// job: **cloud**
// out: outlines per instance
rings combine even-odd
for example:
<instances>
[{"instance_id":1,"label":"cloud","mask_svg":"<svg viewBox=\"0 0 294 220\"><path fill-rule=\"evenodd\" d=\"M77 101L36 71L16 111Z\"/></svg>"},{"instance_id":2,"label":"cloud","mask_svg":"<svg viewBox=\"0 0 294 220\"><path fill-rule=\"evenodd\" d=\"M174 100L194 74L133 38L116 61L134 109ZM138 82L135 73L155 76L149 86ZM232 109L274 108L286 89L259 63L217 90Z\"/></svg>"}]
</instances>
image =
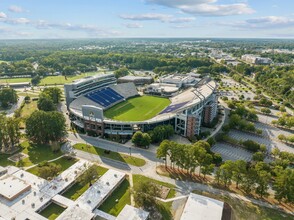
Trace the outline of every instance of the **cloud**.
<instances>
[{"instance_id":1,"label":"cloud","mask_svg":"<svg viewBox=\"0 0 294 220\"><path fill-rule=\"evenodd\" d=\"M8 9L10 12L19 13L25 12L25 11L22 7L14 5L11 5Z\"/></svg>"},{"instance_id":2,"label":"cloud","mask_svg":"<svg viewBox=\"0 0 294 220\"><path fill-rule=\"evenodd\" d=\"M180 0L182 1L176 0L145 0L145 2L152 4L156 4L172 8L176 8L185 13L201 16L225 16L234 15L251 14L255 12L252 8L249 7L247 3L224 4L216 4L218 0Z\"/></svg>"},{"instance_id":3,"label":"cloud","mask_svg":"<svg viewBox=\"0 0 294 220\"><path fill-rule=\"evenodd\" d=\"M265 16L267 17L263 17L248 19L244 21L226 22L218 23L225 26L229 26L234 27L240 29L260 29L289 28L294 27L294 19L285 17L277 16Z\"/></svg>"},{"instance_id":4,"label":"cloud","mask_svg":"<svg viewBox=\"0 0 294 220\"><path fill-rule=\"evenodd\" d=\"M32 24L33 26L38 29L57 29L61 30L70 31L85 32L91 36L115 36L121 34L119 31L108 29L103 29L93 25L83 25L67 23L51 23L44 20L40 20L36 22L33 22Z\"/></svg>"},{"instance_id":5,"label":"cloud","mask_svg":"<svg viewBox=\"0 0 294 220\"><path fill-rule=\"evenodd\" d=\"M153 20L166 21L172 18L172 16L171 15L163 14L151 13L147 13L149 14L130 15L120 15L120 18L127 20L143 21L148 20Z\"/></svg>"},{"instance_id":6,"label":"cloud","mask_svg":"<svg viewBox=\"0 0 294 220\"><path fill-rule=\"evenodd\" d=\"M96 26L92 25L85 25L66 23L60 23L48 22L44 20L37 20L39 21L30 20L26 18L15 18L7 17L4 13L2 14L0 13L0 22L1 22L12 25L27 25L33 28L38 29L56 29L60 30L69 31L83 32L87 34L92 37L102 37L115 36L121 34L121 32L115 30L104 28L100 28Z\"/></svg>"},{"instance_id":7,"label":"cloud","mask_svg":"<svg viewBox=\"0 0 294 220\"><path fill-rule=\"evenodd\" d=\"M138 23L126 23L128 24L123 24L128 28L135 28L133 29L139 28L143 28L143 25L142 25Z\"/></svg>"},{"instance_id":8,"label":"cloud","mask_svg":"<svg viewBox=\"0 0 294 220\"><path fill-rule=\"evenodd\" d=\"M3 22L10 24L28 24L32 22L28 19L26 18L8 18Z\"/></svg>"},{"instance_id":9,"label":"cloud","mask_svg":"<svg viewBox=\"0 0 294 220\"><path fill-rule=\"evenodd\" d=\"M172 16L174 15L165 14L151 13L146 13L148 14L129 15L120 15L120 18L127 20L140 21L159 21L169 23L185 23L194 21L196 19L193 17L179 17L179 18Z\"/></svg>"},{"instance_id":10,"label":"cloud","mask_svg":"<svg viewBox=\"0 0 294 220\"><path fill-rule=\"evenodd\" d=\"M4 12L0 12L0 19L4 19L8 17L7 16Z\"/></svg>"}]
</instances>

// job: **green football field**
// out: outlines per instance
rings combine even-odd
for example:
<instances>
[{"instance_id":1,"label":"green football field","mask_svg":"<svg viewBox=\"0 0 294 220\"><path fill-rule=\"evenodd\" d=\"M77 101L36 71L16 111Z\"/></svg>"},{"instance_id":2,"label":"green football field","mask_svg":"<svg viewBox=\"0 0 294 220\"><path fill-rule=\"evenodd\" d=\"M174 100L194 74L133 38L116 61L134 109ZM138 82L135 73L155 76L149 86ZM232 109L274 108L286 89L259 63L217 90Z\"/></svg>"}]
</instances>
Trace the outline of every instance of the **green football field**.
<instances>
[{"instance_id":1,"label":"green football field","mask_svg":"<svg viewBox=\"0 0 294 220\"><path fill-rule=\"evenodd\" d=\"M112 107L104 112L105 117L116 120L123 121L141 121L153 118L155 116L168 106L170 104L170 100L166 98L157 97L151 96L140 96L142 97L137 97L131 98L116 105Z\"/></svg>"}]
</instances>

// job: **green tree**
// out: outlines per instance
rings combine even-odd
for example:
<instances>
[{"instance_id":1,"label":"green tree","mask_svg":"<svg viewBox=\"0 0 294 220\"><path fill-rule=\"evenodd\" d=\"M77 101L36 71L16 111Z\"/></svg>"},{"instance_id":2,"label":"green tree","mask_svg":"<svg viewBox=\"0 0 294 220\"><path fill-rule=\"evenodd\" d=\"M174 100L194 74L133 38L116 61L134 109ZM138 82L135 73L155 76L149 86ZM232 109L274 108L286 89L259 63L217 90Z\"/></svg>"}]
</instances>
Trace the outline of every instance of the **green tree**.
<instances>
[{"instance_id":1,"label":"green tree","mask_svg":"<svg viewBox=\"0 0 294 220\"><path fill-rule=\"evenodd\" d=\"M246 163L244 160L238 160L234 162L234 166L232 179L236 182L236 187L239 188L239 184L243 181L243 177L246 173L247 172Z\"/></svg>"},{"instance_id":2,"label":"green tree","mask_svg":"<svg viewBox=\"0 0 294 220\"><path fill-rule=\"evenodd\" d=\"M146 147L150 145L151 141L151 139L148 133L142 133L141 131L137 131L133 136L132 139L132 143L136 145L137 146L142 147Z\"/></svg>"},{"instance_id":3,"label":"green tree","mask_svg":"<svg viewBox=\"0 0 294 220\"><path fill-rule=\"evenodd\" d=\"M159 197L160 195L160 191L159 186L151 182L143 181L136 185L136 186L134 189L134 199L137 206L147 209L153 206L156 202L156 197Z\"/></svg>"},{"instance_id":4,"label":"green tree","mask_svg":"<svg viewBox=\"0 0 294 220\"><path fill-rule=\"evenodd\" d=\"M39 165L38 166L38 175L42 178L46 179L50 179L58 175L59 173L62 169L61 165L59 164L44 162Z\"/></svg>"},{"instance_id":5,"label":"green tree","mask_svg":"<svg viewBox=\"0 0 294 220\"><path fill-rule=\"evenodd\" d=\"M56 108L51 98L47 95L40 95L39 99L38 100L37 106L39 110L46 111L54 111Z\"/></svg>"},{"instance_id":6,"label":"green tree","mask_svg":"<svg viewBox=\"0 0 294 220\"><path fill-rule=\"evenodd\" d=\"M53 102L54 104L58 104L60 102L62 93L61 89L57 87L47 87L49 88L45 88L42 92L42 93L40 94L45 95L43 94L48 95Z\"/></svg>"},{"instance_id":7,"label":"green tree","mask_svg":"<svg viewBox=\"0 0 294 220\"><path fill-rule=\"evenodd\" d=\"M265 157L264 153L260 152L257 152L253 154L252 159L253 161L260 162L264 161Z\"/></svg>"},{"instance_id":8,"label":"green tree","mask_svg":"<svg viewBox=\"0 0 294 220\"><path fill-rule=\"evenodd\" d=\"M170 141L166 140L162 141L161 143L157 149L157 150L156 154L157 158L164 158L165 164L165 168L167 165L167 156L168 156L171 144Z\"/></svg>"},{"instance_id":9,"label":"green tree","mask_svg":"<svg viewBox=\"0 0 294 220\"><path fill-rule=\"evenodd\" d=\"M18 98L17 94L15 90L11 88L4 88L0 89L0 98L1 106L4 108L6 108L10 105L8 104L13 104L17 103Z\"/></svg>"},{"instance_id":10,"label":"green tree","mask_svg":"<svg viewBox=\"0 0 294 220\"><path fill-rule=\"evenodd\" d=\"M218 182L222 183L225 187L228 187L231 183L233 175L234 166L234 162L229 160L228 161L224 161L226 162L222 165L220 167L217 171L217 178Z\"/></svg>"},{"instance_id":11,"label":"green tree","mask_svg":"<svg viewBox=\"0 0 294 220\"><path fill-rule=\"evenodd\" d=\"M125 67L121 67L123 68L120 68L114 72L114 73L117 79L118 78L125 76L129 74L129 70Z\"/></svg>"},{"instance_id":12,"label":"green tree","mask_svg":"<svg viewBox=\"0 0 294 220\"><path fill-rule=\"evenodd\" d=\"M91 166L78 178L78 182L79 182L83 185L85 185L89 183L91 184L92 182L92 180L96 180L99 176L98 170L97 170L95 166Z\"/></svg>"},{"instance_id":13,"label":"green tree","mask_svg":"<svg viewBox=\"0 0 294 220\"><path fill-rule=\"evenodd\" d=\"M65 119L62 113L56 112L55 111L49 112L39 111L35 111L27 118L26 123L26 133L28 138L32 141L37 143L41 143L45 144L50 142L51 141L60 141L66 134L66 128Z\"/></svg>"},{"instance_id":14,"label":"green tree","mask_svg":"<svg viewBox=\"0 0 294 220\"><path fill-rule=\"evenodd\" d=\"M275 191L275 198L279 201L285 200L285 201L293 204L294 202L294 170L289 168L286 168L288 169L278 171L275 180L273 188Z\"/></svg>"}]
</instances>

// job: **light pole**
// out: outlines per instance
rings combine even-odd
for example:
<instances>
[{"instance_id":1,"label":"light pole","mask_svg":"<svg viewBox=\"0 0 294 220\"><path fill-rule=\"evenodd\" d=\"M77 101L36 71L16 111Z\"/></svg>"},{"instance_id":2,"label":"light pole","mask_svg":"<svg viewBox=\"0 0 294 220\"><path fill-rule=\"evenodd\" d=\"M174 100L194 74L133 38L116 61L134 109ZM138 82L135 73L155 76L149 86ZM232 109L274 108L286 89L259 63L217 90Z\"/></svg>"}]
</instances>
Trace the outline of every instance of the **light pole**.
<instances>
[{"instance_id":1,"label":"light pole","mask_svg":"<svg viewBox=\"0 0 294 220\"><path fill-rule=\"evenodd\" d=\"M130 157L131 155L131 147L129 147L130 153Z\"/></svg>"}]
</instances>

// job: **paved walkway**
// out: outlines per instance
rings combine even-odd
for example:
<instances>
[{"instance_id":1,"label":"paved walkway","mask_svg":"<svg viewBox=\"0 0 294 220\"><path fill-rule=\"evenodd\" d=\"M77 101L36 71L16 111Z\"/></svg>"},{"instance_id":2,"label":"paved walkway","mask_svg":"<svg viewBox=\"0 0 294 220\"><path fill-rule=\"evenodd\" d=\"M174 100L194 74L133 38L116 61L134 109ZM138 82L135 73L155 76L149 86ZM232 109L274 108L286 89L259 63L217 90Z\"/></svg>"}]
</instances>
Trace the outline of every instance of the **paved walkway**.
<instances>
[{"instance_id":1,"label":"paved walkway","mask_svg":"<svg viewBox=\"0 0 294 220\"><path fill-rule=\"evenodd\" d=\"M28 167L25 167L24 170L27 170L32 168L38 166L38 164L34 164ZM56 158L48 161L49 162L53 162L65 156L66 155L62 155L62 156Z\"/></svg>"}]
</instances>

